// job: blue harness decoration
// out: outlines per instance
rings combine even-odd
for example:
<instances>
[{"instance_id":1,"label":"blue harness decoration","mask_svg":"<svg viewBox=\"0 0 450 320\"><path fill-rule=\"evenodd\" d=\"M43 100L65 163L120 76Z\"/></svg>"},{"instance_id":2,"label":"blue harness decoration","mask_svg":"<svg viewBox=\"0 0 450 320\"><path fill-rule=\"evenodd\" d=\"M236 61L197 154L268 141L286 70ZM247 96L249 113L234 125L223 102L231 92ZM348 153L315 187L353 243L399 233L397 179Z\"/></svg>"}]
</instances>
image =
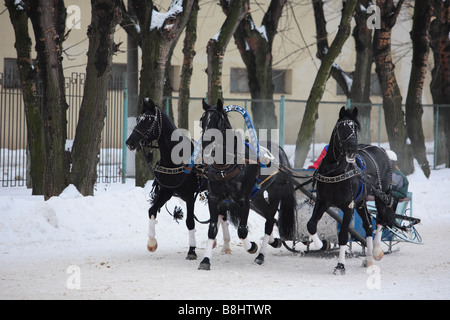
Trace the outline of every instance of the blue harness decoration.
<instances>
[{"instance_id":1,"label":"blue harness decoration","mask_svg":"<svg viewBox=\"0 0 450 320\"><path fill-rule=\"evenodd\" d=\"M243 108L239 106L235 105L231 105L224 108L224 111L227 113L232 111L237 112L243 116L246 125L250 136L250 142L253 148L256 152L257 158L257 160L260 165L265 167L265 165L260 163L260 162L261 154L259 143L254 126L250 117L247 111Z\"/></svg>"},{"instance_id":2,"label":"blue harness decoration","mask_svg":"<svg viewBox=\"0 0 450 320\"><path fill-rule=\"evenodd\" d=\"M261 167L266 167L266 165L260 162L261 154L259 143L254 126L250 117L247 111L243 108L239 106L235 105L230 105L224 108L225 113L232 112L232 111L237 112L242 115L245 121L250 137L250 142L253 149L256 153L257 161ZM200 153L202 146L202 138L197 143L191 156L188 164L185 168L184 173L190 173Z\"/></svg>"}]
</instances>

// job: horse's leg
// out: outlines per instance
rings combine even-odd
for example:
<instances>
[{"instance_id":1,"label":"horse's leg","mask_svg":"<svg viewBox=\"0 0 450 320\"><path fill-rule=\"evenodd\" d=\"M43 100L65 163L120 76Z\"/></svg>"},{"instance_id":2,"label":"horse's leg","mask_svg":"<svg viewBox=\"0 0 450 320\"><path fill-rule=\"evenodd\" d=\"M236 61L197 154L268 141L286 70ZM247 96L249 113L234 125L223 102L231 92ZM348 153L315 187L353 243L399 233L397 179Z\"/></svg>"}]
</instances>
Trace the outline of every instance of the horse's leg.
<instances>
[{"instance_id":1,"label":"horse's leg","mask_svg":"<svg viewBox=\"0 0 450 320\"><path fill-rule=\"evenodd\" d=\"M366 258L363 263L363 266L368 267L372 265L373 265L373 229L371 221L372 220L370 214L367 209L365 203L356 209L363 222L363 227L366 233L366 241L367 249Z\"/></svg>"},{"instance_id":2,"label":"horse's leg","mask_svg":"<svg viewBox=\"0 0 450 320\"><path fill-rule=\"evenodd\" d=\"M393 210L384 203L381 199L375 198L376 205L377 211L377 217L376 221L377 223L374 241L373 246L373 256L376 261L381 260L384 254L381 243L382 243L383 222L386 223L389 214L388 210Z\"/></svg>"},{"instance_id":3,"label":"horse's leg","mask_svg":"<svg viewBox=\"0 0 450 320\"><path fill-rule=\"evenodd\" d=\"M254 242L249 241L248 237L248 230L247 225L250 207L249 201L250 203L249 197L245 196L241 201L241 204L237 210L239 211L240 217L240 221L238 229L238 236L241 240L246 251L249 253L253 254L257 252L258 248L257 244Z\"/></svg>"},{"instance_id":4,"label":"horse's leg","mask_svg":"<svg viewBox=\"0 0 450 320\"><path fill-rule=\"evenodd\" d=\"M197 255L195 251L196 247L195 229L194 212L194 207L195 205L194 198L188 200L187 202L186 200L187 211L186 224L189 234L189 251L188 251L186 259L189 260L195 260L197 259Z\"/></svg>"},{"instance_id":5,"label":"horse's leg","mask_svg":"<svg viewBox=\"0 0 450 320\"><path fill-rule=\"evenodd\" d=\"M198 268L200 270L210 270L210 264L211 266L210 260L212 256L212 252L214 243L218 232L218 220L219 204L219 200L209 196L208 202L210 213L210 220L208 232L208 238L207 243L205 248L204 257L200 264Z\"/></svg>"},{"instance_id":6,"label":"horse's leg","mask_svg":"<svg viewBox=\"0 0 450 320\"><path fill-rule=\"evenodd\" d=\"M230 254L231 252L230 245L229 245L231 237L230 238L229 225L228 221L225 220L223 215L219 215L219 217L218 221L222 228L223 236L224 244L223 242L223 247L221 251L224 254Z\"/></svg>"},{"instance_id":7,"label":"horse's leg","mask_svg":"<svg viewBox=\"0 0 450 320\"><path fill-rule=\"evenodd\" d=\"M149 217L149 226L148 235L149 239L147 243L147 249L150 253L156 251L158 244L157 245L155 226L157 223L156 217L158 212L163 205L171 198L171 194L168 193L163 190L159 190L152 205L148 211Z\"/></svg>"},{"instance_id":8,"label":"horse's leg","mask_svg":"<svg viewBox=\"0 0 450 320\"><path fill-rule=\"evenodd\" d=\"M338 263L334 270L334 274L341 275L345 274L345 253L346 247L348 240L348 231L351 220L353 213L353 209L346 207L343 208L339 208L343 211L343 220L341 225L341 229L338 235L339 250L339 254Z\"/></svg>"},{"instance_id":9,"label":"horse's leg","mask_svg":"<svg viewBox=\"0 0 450 320\"><path fill-rule=\"evenodd\" d=\"M265 254L268 243L274 247L279 247L278 244L279 243L281 247L281 241L275 240L273 237L273 229L275 222L275 216L280 200L281 199L273 199L274 195L269 194L269 209L266 213L265 232L260 250L258 255L255 259L255 263L260 265L264 263Z\"/></svg>"},{"instance_id":10,"label":"horse's leg","mask_svg":"<svg viewBox=\"0 0 450 320\"><path fill-rule=\"evenodd\" d=\"M328 250L330 245L327 241L321 241L318 235L317 234L317 225L324 213L329 207L330 206L322 202L316 202L313 211L313 213L310 219L307 224L307 229L311 236L314 246L317 250Z\"/></svg>"}]
</instances>

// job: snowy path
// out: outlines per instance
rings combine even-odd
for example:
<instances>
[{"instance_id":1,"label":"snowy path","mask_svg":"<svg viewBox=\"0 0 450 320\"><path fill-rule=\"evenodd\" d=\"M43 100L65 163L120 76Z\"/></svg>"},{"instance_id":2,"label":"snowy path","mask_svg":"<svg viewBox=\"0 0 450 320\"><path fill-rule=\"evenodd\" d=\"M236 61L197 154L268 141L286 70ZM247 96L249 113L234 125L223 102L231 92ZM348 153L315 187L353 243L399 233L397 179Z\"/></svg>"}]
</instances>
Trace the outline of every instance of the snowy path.
<instances>
[{"instance_id":1,"label":"snowy path","mask_svg":"<svg viewBox=\"0 0 450 320\"><path fill-rule=\"evenodd\" d=\"M410 189L414 194L414 215L422 219L422 224L417 227L426 245L398 244L399 251L383 257L371 274L361 267L362 258L347 258L346 276L333 276L332 271L337 262L336 254L331 254L327 257L293 255L284 248L278 249L269 248L265 264L260 266L252 262L255 256L245 253L237 238L236 231L232 228L231 255L222 255L219 248L214 249L211 272L196 270L203 254L208 226L197 224L198 261L186 261L188 234L183 220L177 225L163 208L158 218L157 230L158 250L152 254L146 251L147 230L148 188L136 188L130 184L106 186L93 197L81 197L70 187L62 195L44 202L41 197L31 197L27 189L1 188L0 194L0 299L240 299L450 299L450 259L448 239L450 228L450 169L433 171L430 181L417 174L410 177ZM255 214L250 214L250 237L256 241L262 237L263 220ZM200 203L198 209L200 219L206 218L206 208ZM169 208L181 204L176 198L169 203ZM219 246L223 242L219 231ZM353 250L360 251L356 244Z\"/></svg>"}]
</instances>

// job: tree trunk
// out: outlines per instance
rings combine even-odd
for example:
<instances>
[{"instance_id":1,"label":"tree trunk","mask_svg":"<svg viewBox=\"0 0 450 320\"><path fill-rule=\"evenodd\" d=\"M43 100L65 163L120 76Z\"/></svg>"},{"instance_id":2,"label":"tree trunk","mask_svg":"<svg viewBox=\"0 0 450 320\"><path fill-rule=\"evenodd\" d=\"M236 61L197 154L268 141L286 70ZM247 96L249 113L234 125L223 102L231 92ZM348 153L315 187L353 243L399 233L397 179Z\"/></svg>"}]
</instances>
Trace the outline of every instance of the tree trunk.
<instances>
[{"instance_id":1,"label":"tree trunk","mask_svg":"<svg viewBox=\"0 0 450 320\"><path fill-rule=\"evenodd\" d=\"M362 128L359 138L361 143L371 143L370 130L370 120L371 106L366 104L370 103L370 76L372 61L372 34L370 29L366 27L367 14L361 10L361 5L368 7L368 0L359 0L360 5L355 6L355 19L356 25L353 31L356 47L356 57L355 70L353 75L346 72L336 63L333 64L330 73L344 93L352 102L352 107L356 107L359 109L358 118L361 124ZM312 0L314 12L316 30L317 46L317 58L321 60L324 59L329 49L327 37L326 22L323 6L324 4L322 0Z\"/></svg>"},{"instance_id":2,"label":"tree trunk","mask_svg":"<svg viewBox=\"0 0 450 320\"><path fill-rule=\"evenodd\" d=\"M138 102L139 111L141 111L143 99L148 97L161 106L163 95L166 64L169 54L177 42L189 18L191 10L193 6L194 0L183 0L181 11L178 6L179 2L174 0L169 8L169 12L160 25L156 25L156 20L152 22L152 15L156 11L153 6L153 2L144 0L133 0L134 11L138 20L139 25L129 16L122 1L121 6L124 16L124 20L121 25L130 36L134 37L141 47L142 51L142 64L140 78L140 88ZM136 154L136 186L144 186L148 180L153 178L142 152ZM154 157L153 163L157 160L158 156Z\"/></svg>"},{"instance_id":3,"label":"tree trunk","mask_svg":"<svg viewBox=\"0 0 450 320\"><path fill-rule=\"evenodd\" d=\"M378 0L377 4L380 8L381 24L381 28L375 30L374 36L373 47L374 57L376 65L376 70L383 94L383 107L386 127L390 148L397 154L399 167L406 174L412 173L414 169L411 146L406 143L407 133L404 123L404 115L402 109L402 98L399 87L396 80L391 52L391 35L392 29L396 22L403 0L400 0L395 7L393 0Z\"/></svg>"},{"instance_id":4,"label":"tree trunk","mask_svg":"<svg viewBox=\"0 0 450 320\"><path fill-rule=\"evenodd\" d=\"M234 35L235 41L246 67L250 92L252 100L251 105L253 120L256 129L262 128L267 129L274 129L278 127L277 117L275 111L275 104L272 102L274 90L272 64L273 60L272 51L272 46L279 22L286 0L272 0L264 16L261 28L257 29L250 13L247 14L241 21Z\"/></svg>"},{"instance_id":5,"label":"tree trunk","mask_svg":"<svg viewBox=\"0 0 450 320\"><path fill-rule=\"evenodd\" d=\"M195 50L195 43L197 39L197 25L199 5L197 0L195 0L192 10L190 18L186 26L183 50L183 61L179 91L178 110L178 127L180 128L189 129L189 110L190 88L191 80L193 69L193 60L196 53Z\"/></svg>"},{"instance_id":6,"label":"tree trunk","mask_svg":"<svg viewBox=\"0 0 450 320\"><path fill-rule=\"evenodd\" d=\"M164 85L163 96L165 98L162 102L161 106L163 111L174 121L173 109L172 102L173 83L174 75L171 69L172 69L172 65L171 61L173 54L173 52L174 48L172 47L169 52L166 62L165 71Z\"/></svg>"},{"instance_id":7,"label":"tree trunk","mask_svg":"<svg viewBox=\"0 0 450 320\"><path fill-rule=\"evenodd\" d=\"M62 43L64 36L66 10L64 5L64 1L41 0L37 1L31 1L29 15L31 19L35 35L38 64L38 71L43 89L43 117L45 156L44 177L44 198L48 199L52 196L56 196L60 194L68 184L68 176L69 162L64 149L67 136L66 127L67 123L66 114L68 107L65 96L65 87L64 76L62 66Z\"/></svg>"},{"instance_id":8,"label":"tree trunk","mask_svg":"<svg viewBox=\"0 0 450 320\"><path fill-rule=\"evenodd\" d=\"M373 59L372 52L372 30L367 27L367 14L365 10L361 10L361 4L366 9L369 5L370 0L360 0L360 6L356 5L355 16L355 20L356 24L353 30L353 35L355 43L356 55L355 72L354 70L350 96L351 98L352 108L357 107L358 109L358 119L361 125L361 131L358 137L359 142L369 144L371 143L371 128L370 124L371 120L370 90L371 78L371 71Z\"/></svg>"},{"instance_id":9,"label":"tree trunk","mask_svg":"<svg viewBox=\"0 0 450 320\"><path fill-rule=\"evenodd\" d=\"M319 104L325 90L326 82L330 74L331 69L334 62L340 53L343 46L350 34L350 26L357 0L348 0L350 1L343 2L344 6L342 11L342 15L339 29L326 55L323 59L317 74L307 101L303 118L296 142L295 161L295 167L299 168L303 167L305 160L310 148L315 127L315 123L318 118L318 110Z\"/></svg>"},{"instance_id":10,"label":"tree trunk","mask_svg":"<svg viewBox=\"0 0 450 320\"><path fill-rule=\"evenodd\" d=\"M450 40L448 35L450 31L450 1L433 0L433 16L430 28L431 43L431 47L433 51L434 61L434 67L432 71L432 79L430 87L433 99L433 103L439 105L443 104L450 105ZM450 106L445 107L439 107L439 122L434 124L438 126L438 135L436 143L438 152L435 161L437 165L444 163L446 167L450 167ZM437 106L434 111L437 112Z\"/></svg>"},{"instance_id":11,"label":"tree trunk","mask_svg":"<svg viewBox=\"0 0 450 320\"><path fill-rule=\"evenodd\" d=\"M18 9L14 0L6 0L5 4L8 9L10 15L10 19L13 26L16 40L15 45L17 56L17 61L19 68L21 87L23 94L25 113L27 125L27 137L30 161L31 164L30 177L32 185L32 195L42 195L44 191L43 181L44 163L45 157L43 125L41 115L41 108L37 94L36 82L37 82L35 69L31 57L31 50L32 42L29 35L28 24L28 17L25 10Z\"/></svg>"},{"instance_id":12,"label":"tree trunk","mask_svg":"<svg viewBox=\"0 0 450 320\"><path fill-rule=\"evenodd\" d=\"M87 35L89 39L88 58L84 94L80 110L72 152L72 168L71 181L83 196L93 195L95 185L97 178L97 166L99 161L99 157L101 140L101 133L104 127L104 123L107 112L106 100L108 87L111 76L111 68L113 53L115 52L114 35L116 25L119 23L121 15L115 0L91 0L91 24L89 25Z\"/></svg>"},{"instance_id":13,"label":"tree trunk","mask_svg":"<svg viewBox=\"0 0 450 320\"><path fill-rule=\"evenodd\" d=\"M227 17L224 22L219 32L216 37L210 39L207 45L207 64L208 86L208 103L215 105L218 99L223 99L222 82L222 71L223 59L228 43L235 32L240 22L248 10L248 0L231 0L231 2L225 0L221 0L220 3Z\"/></svg>"},{"instance_id":14,"label":"tree trunk","mask_svg":"<svg viewBox=\"0 0 450 320\"><path fill-rule=\"evenodd\" d=\"M416 0L414 9L413 24L411 35L413 47L413 55L411 73L406 104L406 123L408 135L410 139L414 155L426 177L428 178L430 174L430 170L428 161L426 157L426 149L421 118L423 113L422 100L423 89L427 68L429 40L428 32L430 27L430 21L432 8L428 0Z\"/></svg>"}]
</instances>

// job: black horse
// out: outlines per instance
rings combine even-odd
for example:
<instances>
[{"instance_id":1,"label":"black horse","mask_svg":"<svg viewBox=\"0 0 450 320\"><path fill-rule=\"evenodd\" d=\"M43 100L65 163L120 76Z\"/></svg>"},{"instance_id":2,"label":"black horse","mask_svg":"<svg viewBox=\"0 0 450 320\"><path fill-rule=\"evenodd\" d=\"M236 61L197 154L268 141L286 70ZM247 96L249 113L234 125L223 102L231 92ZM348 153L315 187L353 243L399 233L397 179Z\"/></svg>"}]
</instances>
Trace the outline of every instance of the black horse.
<instances>
[{"instance_id":1,"label":"black horse","mask_svg":"<svg viewBox=\"0 0 450 320\"><path fill-rule=\"evenodd\" d=\"M317 224L327 209L331 206L341 209L343 213L342 226L338 236L338 240L340 248L338 263L334 271L335 274L345 274L345 247L348 241L348 230L355 208L362 219L367 239L367 265L373 264L373 259L380 260L383 254L381 247L381 232L384 225L392 226L394 222L394 212L392 208L391 186L392 178L392 165L384 149L374 146L357 144L357 133L360 127L357 117L358 109L347 110L343 106L339 113L339 118L333 130L327 153L314 175L317 186L317 197L312 216L307 225L308 232L312 235L312 239L316 248L325 250L325 246L317 235ZM372 237L373 229L371 222L371 218L366 206L367 195L374 195L377 209L377 230L374 244Z\"/></svg>"},{"instance_id":2,"label":"black horse","mask_svg":"<svg viewBox=\"0 0 450 320\"><path fill-rule=\"evenodd\" d=\"M154 189L152 196L152 204L148 212L149 216L149 237L147 248L151 253L157 249L157 242L155 236L155 227L157 214L161 208L171 197L176 196L185 201L187 209L186 224L189 231L189 250L186 259L194 261L197 257L195 250L196 246L195 234L194 207L197 194L205 190L207 185L201 175L195 169L190 173L185 173L185 165L181 163L175 163L173 157L172 153L174 149L181 141L172 141L172 135L177 128L172 121L160 108L155 105L151 99L145 98L143 104L143 111L137 118L137 124L126 142L129 149L138 151L147 147L150 148L150 152L147 156L152 155L152 148L158 147L160 151L160 160L152 170L155 176ZM224 247L228 247L229 240L228 229L224 227ZM189 151L193 149L191 140L186 136L179 135L181 139L187 139L189 146ZM153 141L157 141L157 146L152 145Z\"/></svg>"},{"instance_id":3,"label":"black horse","mask_svg":"<svg viewBox=\"0 0 450 320\"><path fill-rule=\"evenodd\" d=\"M200 264L199 269L210 270L210 260L212 253L212 245L217 233L217 227L218 215L229 213L230 220L237 228L238 235L248 253L256 253L258 246L253 242L249 241L247 225L250 207L266 219L264 241L255 262L261 265L264 261L264 256L267 244L277 247L281 247L281 240L272 237L276 213L279 208L278 225L280 236L288 238L293 234L296 201L294 194L294 186L288 175L280 170L273 170L273 174L261 175L261 167L257 160L251 157L251 148L245 143L239 151L237 138L234 134L228 135L232 130L227 114L224 110L222 101L219 99L216 106L211 106L203 101L204 114L201 119L201 124L203 132L202 140L203 152L213 156L215 161L210 161L208 168L208 202L210 213L210 223L208 233L208 241L205 251L204 258ZM289 167L289 162L287 156L281 148L272 144L269 148L274 149L279 148L280 164L272 163L273 167L281 165ZM264 196L264 191L267 191L267 201ZM235 140L230 142L226 138Z\"/></svg>"}]
</instances>

